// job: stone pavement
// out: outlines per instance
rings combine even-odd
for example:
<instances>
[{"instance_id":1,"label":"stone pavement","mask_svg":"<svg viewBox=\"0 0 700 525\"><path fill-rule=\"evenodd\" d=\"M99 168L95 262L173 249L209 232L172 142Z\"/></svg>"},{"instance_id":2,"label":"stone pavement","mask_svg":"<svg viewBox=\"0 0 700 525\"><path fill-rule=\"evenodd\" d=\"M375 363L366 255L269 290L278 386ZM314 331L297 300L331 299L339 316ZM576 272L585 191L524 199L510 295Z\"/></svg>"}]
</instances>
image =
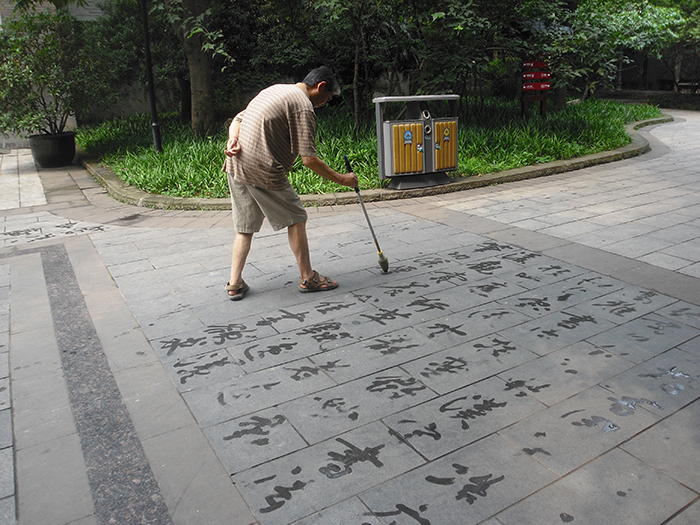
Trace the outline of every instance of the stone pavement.
<instances>
[{"instance_id":1,"label":"stone pavement","mask_svg":"<svg viewBox=\"0 0 700 525\"><path fill-rule=\"evenodd\" d=\"M653 149L641 157L557 175L450 194L367 204L372 221L391 270L382 275L373 242L358 204L309 209L309 235L315 267L342 283L334 293L297 293L297 271L284 234L265 229L256 237L244 277L252 288L242 303L228 301L222 286L228 277L232 236L229 212L153 210L117 203L80 166L36 171L20 149L0 156L2 180L0 247L0 523L40 524L125 523L363 525L611 523L688 525L700 523L700 388L700 114L672 110L675 122L640 130ZM47 204L23 183L38 175Z\"/></svg>"}]
</instances>

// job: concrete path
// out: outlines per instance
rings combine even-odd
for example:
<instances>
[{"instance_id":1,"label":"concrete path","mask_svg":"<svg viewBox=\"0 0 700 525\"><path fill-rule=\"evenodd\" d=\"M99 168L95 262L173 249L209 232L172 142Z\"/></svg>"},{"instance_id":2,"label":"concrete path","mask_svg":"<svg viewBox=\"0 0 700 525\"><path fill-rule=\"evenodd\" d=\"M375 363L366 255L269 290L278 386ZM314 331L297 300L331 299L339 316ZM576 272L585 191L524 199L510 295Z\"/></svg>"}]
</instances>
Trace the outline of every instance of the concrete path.
<instances>
[{"instance_id":1,"label":"concrete path","mask_svg":"<svg viewBox=\"0 0 700 525\"><path fill-rule=\"evenodd\" d=\"M310 208L309 232L314 267L342 283L334 293L299 294L296 268L284 234L265 229L255 240L244 277L252 289L242 302L228 302L225 293L232 237L229 212L152 210L116 203L80 166L36 171L20 149L1 156L2 184L0 246L0 523L43 524L138 523L213 524L406 525L610 523L690 525L700 523L700 218L700 114L671 110L676 121L640 131L653 147L645 156L563 174L444 195L369 204L369 211L391 271L383 275L359 205ZM38 175L46 202L24 186Z\"/></svg>"}]
</instances>

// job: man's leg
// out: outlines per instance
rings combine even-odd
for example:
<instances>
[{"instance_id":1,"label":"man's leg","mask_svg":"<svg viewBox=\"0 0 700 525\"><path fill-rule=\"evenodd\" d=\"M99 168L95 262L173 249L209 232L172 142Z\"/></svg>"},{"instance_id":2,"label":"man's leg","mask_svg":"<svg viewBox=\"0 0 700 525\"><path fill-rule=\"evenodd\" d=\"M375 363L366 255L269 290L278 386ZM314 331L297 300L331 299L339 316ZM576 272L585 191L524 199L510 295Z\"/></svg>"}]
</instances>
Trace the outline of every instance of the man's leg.
<instances>
[{"instance_id":1,"label":"man's leg","mask_svg":"<svg viewBox=\"0 0 700 525\"><path fill-rule=\"evenodd\" d=\"M229 283L233 285L240 283L242 280L242 272L245 265L248 254L250 250L253 236L253 234L239 232L235 236L232 247L232 256L231 273ZM229 291L230 296L236 295L237 292Z\"/></svg>"},{"instance_id":2,"label":"man's leg","mask_svg":"<svg viewBox=\"0 0 700 525\"><path fill-rule=\"evenodd\" d=\"M306 222L299 222L288 227L288 236L289 244L295 256L299 270L302 279L311 279L313 272L310 259L308 240L306 230Z\"/></svg>"},{"instance_id":3,"label":"man's leg","mask_svg":"<svg viewBox=\"0 0 700 525\"><path fill-rule=\"evenodd\" d=\"M288 234L289 244L295 256L299 269L301 280L307 280L312 279L313 275L313 270L310 259L308 240L306 230L306 220L292 225L288 227ZM330 281L333 285L337 286L336 281ZM320 288L325 288L329 286L324 284ZM319 277L323 280L323 275Z\"/></svg>"}]
</instances>

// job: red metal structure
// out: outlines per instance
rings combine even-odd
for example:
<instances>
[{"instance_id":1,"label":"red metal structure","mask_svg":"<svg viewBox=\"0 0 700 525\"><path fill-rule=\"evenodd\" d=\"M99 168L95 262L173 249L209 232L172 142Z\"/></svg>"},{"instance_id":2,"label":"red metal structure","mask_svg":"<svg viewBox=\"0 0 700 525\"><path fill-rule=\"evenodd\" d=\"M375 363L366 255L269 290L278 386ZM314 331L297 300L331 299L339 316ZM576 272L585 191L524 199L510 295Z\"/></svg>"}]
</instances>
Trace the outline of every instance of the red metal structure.
<instances>
[{"instance_id":1,"label":"red metal structure","mask_svg":"<svg viewBox=\"0 0 700 525\"><path fill-rule=\"evenodd\" d=\"M521 98L521 112L523 119L529 116L530 103L536 102L540 102L540 114L542 118L546 118L547 104L547 94L551 86L549 81L551 77L549 69L549 63L539 60L523 61L522 89Z\"/></svg>"}]
</instances>

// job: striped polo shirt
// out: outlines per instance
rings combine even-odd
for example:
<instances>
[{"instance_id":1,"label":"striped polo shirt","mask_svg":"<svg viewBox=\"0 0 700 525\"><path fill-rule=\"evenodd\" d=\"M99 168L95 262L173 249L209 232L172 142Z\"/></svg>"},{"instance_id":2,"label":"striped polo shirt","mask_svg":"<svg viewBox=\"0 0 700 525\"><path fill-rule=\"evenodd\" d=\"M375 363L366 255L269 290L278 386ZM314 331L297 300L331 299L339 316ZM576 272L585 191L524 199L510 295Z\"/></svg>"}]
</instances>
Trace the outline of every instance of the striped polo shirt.
<instances>
[{"instance_id":1,"label":"striped polo shirt","mask_svg":"<svg viewBox=\"0 0 700 525\"><path fill-rule=\"evenodd\" d=\"M313 105L306 94L293 84L278 84L267 88L260 92L236 118L241 121L239 140L241 151L237 156L227 158L226 172L232 172L236 181L263 189L279 191L290 187L287 175L298 155L317 156L315 140L316 120Z\"/></svg>"}]
</instances>

